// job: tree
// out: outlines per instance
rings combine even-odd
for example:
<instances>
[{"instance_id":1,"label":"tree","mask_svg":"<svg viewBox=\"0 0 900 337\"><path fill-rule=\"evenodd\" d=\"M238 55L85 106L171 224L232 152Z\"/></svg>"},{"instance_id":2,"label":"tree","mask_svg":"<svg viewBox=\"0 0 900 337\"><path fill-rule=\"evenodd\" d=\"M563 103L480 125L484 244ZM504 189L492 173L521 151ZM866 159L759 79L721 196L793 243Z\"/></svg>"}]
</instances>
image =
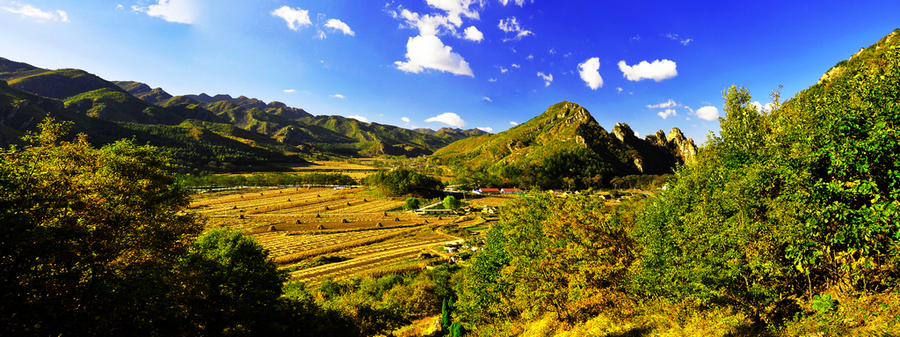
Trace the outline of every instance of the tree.
<instances>
[{"instance_id":1,"label":"tree","mask_svg":"<svg viewBox=\"0 0 900 337\"><path fill-rule=\"evenodd\" d=\"M404 205L404 209L409 210L415 210L419 208L420 206L420 200L417 198L407 198Z\"/></svg>"},{"instance_id":2,"label":"tree","mask_svg":"<svg viewBox=\"0 0 900 337\"><path fill-rule=\"evenodd\" d=\"M455 210L461 207L461 203L458 199L451 195L447 195L444 199L442 203L445 208L448 209Z\"/></svg>"},{"instance_id":3,"label":"tree","mask_svg":"<svg viewBox=\"0 0 900 337\"><path fill-rule=\"evenodd\" d=\"M73 141L60 141L72 123L57 123L48 118L39 125L41 132L24 137L32 145L22 148L13 147L0 153L0 271L0 323L9 334L58 335L74 332L84 335L128 335L138 331L147 334L167 330L173 323L170 310L175 304L172 271L202 227L193 214L184 212L189 202L187 192L176 186L170 161L155 147L134 145L131 141L121 140L96 150L88 144L86 136L78 134Z\"/></svg>"},{"instance_id":4,"label":"tree","mask_svg":"<svg viewBox=\"0 0 900 337\"><path fill-rule=\"evenodd\" d=\"M190 334L205 335L240 334L257 334L274 329L275 323L273 319L280 305L279 298L282 293L282 285L286 277L269 258L268 251L253 239L240 233L223 227L210 230L199 237L185 257L182 266L178 271L182 275L184 294L180 297L184 302L188 321L193 322L202 329Z\"/></svg>"}]
</instances>

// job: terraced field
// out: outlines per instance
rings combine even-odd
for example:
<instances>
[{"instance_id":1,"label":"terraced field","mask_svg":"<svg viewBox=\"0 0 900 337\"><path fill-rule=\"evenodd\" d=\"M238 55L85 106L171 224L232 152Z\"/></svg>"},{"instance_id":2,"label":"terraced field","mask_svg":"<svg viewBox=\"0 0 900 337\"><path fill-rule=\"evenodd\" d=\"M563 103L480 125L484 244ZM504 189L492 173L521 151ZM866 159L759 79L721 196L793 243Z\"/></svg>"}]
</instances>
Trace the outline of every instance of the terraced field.
<instances>
[{"instance_id":1,"label":"terraced field","mask_svg":"<svg viewBox=\"0 0 900 337\"><path fill-rule=\"evenodd\" d=\"M253 189L202 194L195 197L190 208L207 218L208 227L228 226L252 236L266 248L276 263L287 268L324 255L344 256L345 261L292 271L289 275L293 278L315 283L328 276L343 277L364 273L372 273L394 265L414 263L419 255L424 252L437 256L441 246L459 241L459 238L441 233L440 226L451 222L450 218L420 217L412 213L400 211L403 201L369 196L362 189L283 188L279 189Z\"/></svg>"}]
</instances>

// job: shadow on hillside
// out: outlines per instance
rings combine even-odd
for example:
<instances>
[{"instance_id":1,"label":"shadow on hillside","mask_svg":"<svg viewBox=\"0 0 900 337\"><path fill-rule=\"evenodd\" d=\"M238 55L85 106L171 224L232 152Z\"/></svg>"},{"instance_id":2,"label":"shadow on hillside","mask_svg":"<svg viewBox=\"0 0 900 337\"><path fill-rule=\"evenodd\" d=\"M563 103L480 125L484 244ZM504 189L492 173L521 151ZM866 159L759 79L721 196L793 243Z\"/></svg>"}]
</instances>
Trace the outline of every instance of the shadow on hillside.
<instances>
[{"instance_id":1,"label":"shadow on hillside","mask_svg":"<svg viewBox=\"0 0 900 337\"><path fill-rule=\"evenodd\" d=\"M639 327L641 328L636 328L626 331L618 333L614 333L606 335L606 337L641 337L650 335L651 329L644 327Z\"/></svg>"},{"instance_id":2,"label":"shadow on hillside","mask_svg":"<svg viewBox=\"0 0 900 337\"><path fill-rule=\"evenodd\" d=\"M741 337L760 336L764 337L775 336L767 327L764 323L758 322L760 323L747 324L736 328L734 333L725 334L724 337Z\"/></svg>"}]
</instances>

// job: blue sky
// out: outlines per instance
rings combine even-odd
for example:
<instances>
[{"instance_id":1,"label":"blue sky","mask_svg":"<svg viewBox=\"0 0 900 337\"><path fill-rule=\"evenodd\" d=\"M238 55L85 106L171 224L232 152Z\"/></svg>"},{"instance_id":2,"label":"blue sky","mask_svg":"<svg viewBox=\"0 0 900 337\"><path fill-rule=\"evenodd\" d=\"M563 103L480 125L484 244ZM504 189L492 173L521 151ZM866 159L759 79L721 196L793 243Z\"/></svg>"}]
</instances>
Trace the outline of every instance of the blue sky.
<instances>
[{"instance_id":1,"label":"blue sky","mask_svg":"<svg viewBox=\"0 0 900 337\"><path fill-rule=\"evenodd\" d=\"M158 0L101 1L97 0L0 0L0 56L44 68L80 68L110 80L136 80L176 95L201 93L243 95L303 108L316 115L338 115L409 128L454 126L500 132L537 115L553 104L565 100L585 106L606 130L618 122L628 123L640 136L677 127L701 144L709 131L718 131L717 116L723 114L721 91L732 84L747 87L761 106L768 103L771 90L782 84L785 98L815 83L830 67L900 26L900 1L665 1L433 0L350 1L253 0L249 1Z\"/></svg>"}]
</instances>

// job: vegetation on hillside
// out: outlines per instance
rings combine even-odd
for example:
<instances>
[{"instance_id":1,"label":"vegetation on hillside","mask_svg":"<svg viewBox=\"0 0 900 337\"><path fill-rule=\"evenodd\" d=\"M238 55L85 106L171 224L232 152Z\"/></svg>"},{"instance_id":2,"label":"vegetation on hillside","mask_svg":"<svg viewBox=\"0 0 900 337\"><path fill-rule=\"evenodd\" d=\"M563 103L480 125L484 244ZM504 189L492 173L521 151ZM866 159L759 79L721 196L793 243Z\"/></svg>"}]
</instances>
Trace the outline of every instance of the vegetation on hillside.
<instances>
[{"instance_id":1,"label":"vegetation on hillside","mask_svg":"<svg viewBox=\"0 0 900 337\"><path fill-rule=\"evenodd\" d=\"M397 168L389 171L380 171L368 176L365 180L366 184L387 196L401 196L410 195L428 198L433 197L439 194L443 187L442 183L439 179L404 168Z\"/></svg>"}]
</instances>

